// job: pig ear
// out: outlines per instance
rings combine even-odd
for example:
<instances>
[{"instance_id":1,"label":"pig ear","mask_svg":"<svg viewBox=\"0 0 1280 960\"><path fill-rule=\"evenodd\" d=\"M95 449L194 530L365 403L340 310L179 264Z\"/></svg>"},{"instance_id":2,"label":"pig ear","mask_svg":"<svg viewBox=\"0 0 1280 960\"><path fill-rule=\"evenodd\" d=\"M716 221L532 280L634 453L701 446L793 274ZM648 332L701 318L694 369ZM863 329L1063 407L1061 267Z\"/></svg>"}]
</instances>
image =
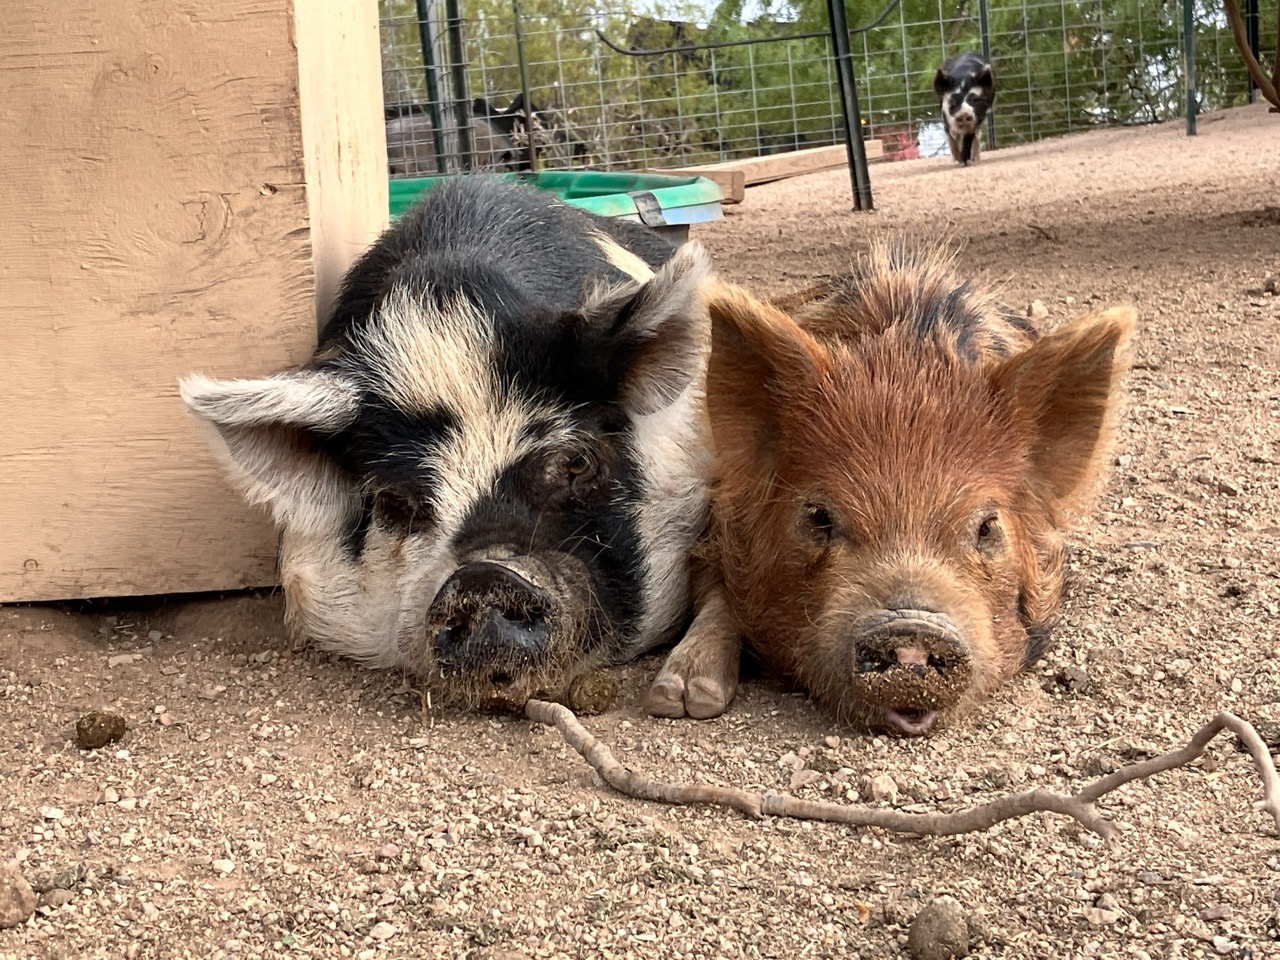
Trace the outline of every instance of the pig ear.
<instances>
[{"instance_id":1,"label":"pig ear","mask_svg":"<svg viewBox=\"0 0 1280 960\"><path fill-rule=\"evenodd\" d=\"M590 342L603 335L607 343L589 347L590 353L602 349L608 358L610 381L615 384L618 401L634 415L650 414L666 408L701 374L709 342L709 320L702 290L711 274L710 259L697 241L682 245L663 266L646 278L648 267L638 260L631 271L638 281L590 293L580 313L595 332Z\"/></svg>"},{"instance_id":2,"label":"pig ear","mask_svg":"<svg viewBox=\"0 0 1280 960\"><path fill-rule=\"evenodd\" d=\"M779 437L778 406L790 392L786 385L822 376L830 364L826 350L785 312L754 297L744 289L727 283L714 283L708 293L708 305L712 323L712 352L708 368L707 401L717 432L714 440L725 475L754 475L762 465L772 461Z\"/></svg>"},{"instance_id":3,"label":"pig ear","mask_svg":"<svg viewBox=\"0 0 1280 960\"><path fill-rule=\"evenodd\" d=\"M772 305L758 300L743 288L725 282L715 282L708 291L708 305L713 331L713 364L726 363L740 368L755 367L762 375L761 384L786 380L793 376L820 375L830 365L824 347L783 311Z\"/></svg>"},{"instance_id":4,"label":"pig ear","mask_svg":"<svg viewBox=\"0 0 1280 960\"><path fill-rule=\"evenodd\" d=\"M1029 472L1032 491L1047 509L1053 525L1062 525L1072 512L1081 508L1099 477L1111 443L1121 402L1121 385L1131 363L1130 348L1136 324L1136 312L1129 306L1081 318L1047 335L1021 353L1003 362L994 372L994 385L1007 399L1015 419L1031 437Z\"/></svg>"},{"instance_id":5,"label":"pig ear","mask_svg":"<svg viewBox=\"0 0 1280 960\"><path fill-rule=\"evenodd\" d=\"M935 75L933 83L933 88L936 95L941 98L948 92L951 86L951 78L944 70L940 68Z\"/></svg>"},{"instance_id":6,"label":"pig ear","mask_svg":"<svg viewBox=\"0 0 1280 960\"><path fill-rule=\"evenodd\" d=\"M976 81L977 85L984 87L987 92L988 100L993 100L995 93L995 80L993 68L990 64L985 64Z\"/></svg>"},{"instance_id":7,"label":"pig ear","mask_svg":"<svg viewBox=\"0 0 1280 960\"><path fill-rule=\"evenodd\" d=\"M179 380L180 393L189 410L206 425L210 444L249 503L268 505L277 524L322 533L347 516L354 505L354 492L336 465L320 450L318 439L350 425L358 412L359 391L349 380L328 372L299 371L255 380L214 380L197 374Z\"/></svg>"}]
</instances>

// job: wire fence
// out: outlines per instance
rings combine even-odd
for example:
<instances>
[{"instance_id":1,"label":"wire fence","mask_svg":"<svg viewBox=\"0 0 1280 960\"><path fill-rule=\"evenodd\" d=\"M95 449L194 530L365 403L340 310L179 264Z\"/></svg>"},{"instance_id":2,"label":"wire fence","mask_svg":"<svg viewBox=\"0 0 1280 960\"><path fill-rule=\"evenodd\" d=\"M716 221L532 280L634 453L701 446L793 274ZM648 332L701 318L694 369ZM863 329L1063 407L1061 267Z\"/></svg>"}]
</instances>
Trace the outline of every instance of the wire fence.
<instances>
[{"instance_id":1,"label":"wire fence","mask_svg":"<svg viewBox=\"0 0 1280 960\"><path fill-rule=\"evenodd\" d=\"M840 100L823 5L789 7L786 16L764 16L743 24L741 1L667 20L628 11L573 10L571 3L547 3L553 14L503 0L381 0L384 90L390 172L393 177L477 170L588 167L611 170L669 168L764 155L843 142ZM999 89L993 113L998 144L1006 146L1098 126L1161 122L1184 115L1182 8L1178 0L988 0L988 42ZM947 55L982 49L978 0L902 0L872 29L857 30L883 12L883 0L850 0L849 14L864 136L882 139L888 156L899 158L946 153L932 77ZM1198 111L1203 112L1249 102L1248 78L1219 0L1196 0L1194 44ZM1275 50L1276 0L1260 0L1260 49ZM665 50L660 54L632 56L618 51Z\"/></svg>"}]
</instances>

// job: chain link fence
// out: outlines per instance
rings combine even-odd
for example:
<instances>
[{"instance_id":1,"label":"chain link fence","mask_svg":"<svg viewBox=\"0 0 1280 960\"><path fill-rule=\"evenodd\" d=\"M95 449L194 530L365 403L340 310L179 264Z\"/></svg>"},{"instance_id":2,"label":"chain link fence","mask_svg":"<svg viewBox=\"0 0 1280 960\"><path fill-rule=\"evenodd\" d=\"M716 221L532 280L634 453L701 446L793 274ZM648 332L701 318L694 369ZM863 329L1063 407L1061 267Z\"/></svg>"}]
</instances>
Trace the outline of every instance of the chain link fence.
<instances>
[{"instance_id":1,"label":"chain link fence","mask_svg":"<svg viewBox=\"0 0 1280 960\"><path fill-rule=\"evenodd\" d=\"M844 142L838 91L824 4L807 0L779 15L743 16L742 0L660 17L625 9L606 11L541 0L552 12L505 0L381 0L384 91L391 176L417 176L473 170L669 168L762 155ZM998 83L994 119L997 142L1005 146L1099 126L1160 122L1184 115L1182 3L1178 0L987 0L988 43ZM885 9L882 0L850 0L849 17L865 137L881 138L891 158L936 155L946 151L932 77L947 55L983 49L978 0L901 0ZM1248 78L1218 0L1194 0L1197 107L1203 112L1249 102ZM1260 48L1275 50L1276 0L1259 0Z\"/></svg>"}]
</instances>

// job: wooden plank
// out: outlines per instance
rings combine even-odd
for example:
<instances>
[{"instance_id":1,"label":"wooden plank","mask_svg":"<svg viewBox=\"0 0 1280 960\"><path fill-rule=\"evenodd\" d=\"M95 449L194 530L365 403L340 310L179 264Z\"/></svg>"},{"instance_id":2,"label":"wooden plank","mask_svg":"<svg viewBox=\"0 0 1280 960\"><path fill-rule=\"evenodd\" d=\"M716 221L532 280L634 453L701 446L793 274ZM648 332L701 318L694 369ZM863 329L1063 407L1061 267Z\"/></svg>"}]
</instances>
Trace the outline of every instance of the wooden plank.
<instances>
[{"instance_id":1,"label":"wooden plank","mask_svg":"<svg viewBox=\"0 0 1280 960\"><path fill-rule=\"evenodd\" d=\"M744 174L746 187L796 176L847 166L847 149L844 144L830 146L806 149L792 152L684 168L688 172L706 175L706 172L740 171ZM883 143L878 140L865 140L864 144L869 162L883 155Z\"/></svg>"},{"instance_id":2,"label":"wooden plank","mask_svg":"<svg viewBox=\"0 0 1280 960\"><path fill-rule=\"evenodd\" d=\"M641 173L680 176L702 176L712 180L718 184L723 195L722 204L742 203L745 195L746 177L745 172L739 169L708 169L704 167L694 167L692 168L664 169L649 169L640 171Z\"/></svg>"},{"instance_id":3,"label":"wooden plank","mask_svg":"<svg viewBox=\"0 0 1280 960\"><path fill-rule=\"evenodd\" d=\"M385 147L329 113L303 125L299 103L310 113L331 94L310 95L317 67L306 59L318 27L294 27L292 0L131 0L69 7L57 0L12 0L0 40L0 61L5 62L5 106L0 112L0 223L0 303L5 304L0 346L0 601L226 589L275 582L275 536L263 514L245 505L229 487L177 395L176 378L187 372L250 376L305 359L314 344L318 269L327 291L385 209ZM336 9L345 35L366 37L332 64L344 82L378 69L377 46L366 41L378 15L373 0L305 0L313 23ZM350 210L379 196L373 178L382 181L382 204L368 223ZM330 190L358 192L364 199L329 203ZM356 155L325 163L322 156L340 148Z\"/></svg>"},{"instance_id":4,"label":"wooden plank","mask_svg":"<svg viewBox=\"0 0 1280 960\"><path fill-rule=\"evenodd\" d=\"M357 255L372 243L389 222L387 166L378 8L376 0L297 0L295 8L301 118L311 229L317 319L323 323L338 292L342 277Z\"/></svg>"}]
</instances>

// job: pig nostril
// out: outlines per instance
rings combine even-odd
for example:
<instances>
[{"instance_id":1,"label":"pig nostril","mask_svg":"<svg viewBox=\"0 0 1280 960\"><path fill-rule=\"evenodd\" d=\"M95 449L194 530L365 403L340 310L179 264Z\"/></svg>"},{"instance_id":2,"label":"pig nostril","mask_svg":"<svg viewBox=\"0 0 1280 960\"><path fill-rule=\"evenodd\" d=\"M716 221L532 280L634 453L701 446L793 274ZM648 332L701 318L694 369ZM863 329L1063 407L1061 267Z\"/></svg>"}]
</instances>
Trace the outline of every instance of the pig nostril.
<instances>
[{"instance_id":1,"label":"pig nostril","mask_svg":"<svg viewBox=\"0 0 1280 960\"><path fill-rule=\"evenodd\" d=\"M941 673L945 673L950 670L951 664L943 658L930 654L927 659L927 665Z\"/></svg>"},{"instance_id":2,"label":"pig nostril","mask_svg":"<svg viewBox=\"0 0 1280 960\"><path fill-rule=\"evenodd\" d=\"M513 682L514 678L511 674L503 671L497 671L490 675L490 682L496 686L505 686Z\"/></svg>"},{"instance_id":3,"label":"pig nostril","mask_svg":"<svg viewBox=\"0 0 1280 960\"><path fill-rule=\"evenodd\" d=\"M859 663L859 673L882 673L899 666L898 662L894 653L883 653L878 651L864 650Z\"/></svg>"}]
</instances>

